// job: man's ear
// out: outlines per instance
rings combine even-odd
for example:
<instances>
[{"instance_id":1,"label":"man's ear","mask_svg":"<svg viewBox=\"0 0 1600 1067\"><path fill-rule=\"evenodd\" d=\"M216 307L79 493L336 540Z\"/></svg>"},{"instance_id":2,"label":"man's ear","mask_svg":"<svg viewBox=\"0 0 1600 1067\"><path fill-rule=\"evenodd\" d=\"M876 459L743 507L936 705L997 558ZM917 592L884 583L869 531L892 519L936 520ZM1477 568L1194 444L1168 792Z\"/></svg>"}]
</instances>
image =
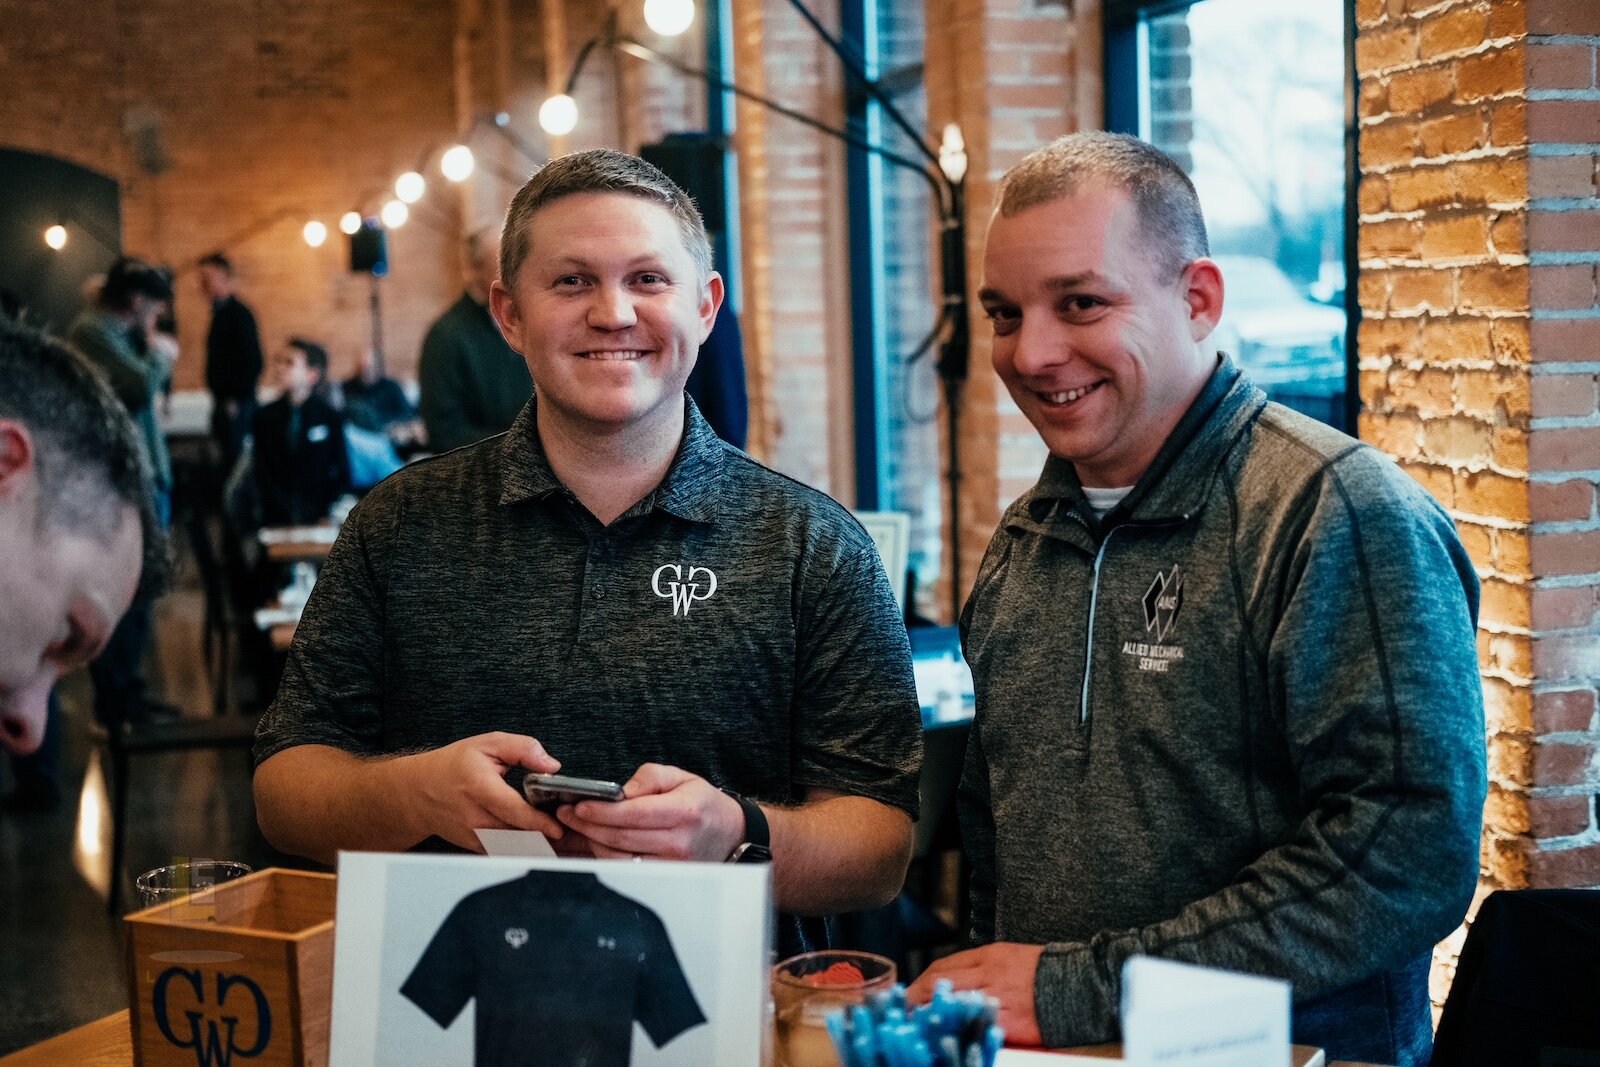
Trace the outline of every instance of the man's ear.
<instances>
[{"instance_id":1,"label":"man's ear","mask_svg":"<svg viewBox=\"0 0 1600 1067\"><path fill-rule=\"evenodd\" d=\"M36 466L35 445L28 429L19 421L11 419L0 419L0 499L14 496L32 474Z\"/></svg>"},{"instance_id":2,"label":"man's ear","mask_svg":"<svg viewBox=\"0 0 1600 1067\"><path fill-rule=\"evenodd\" d=\"M725 296L725 286L720 274L714 271L709 276L702 296L700 315L703 331L701 343L709 336Z\"/></svg>"},{"instance_id":3,"label":"man's ear","mask_svg":"<svg viewBox=\"0 0 1600 1067\"><path fill-rule=\"evenodd\" d=\"M1225 291L1224 281L1219 266L1211 258L1201 258L1192 262L1185 268L1183 282L1189 313L1190 332L1193 341L1198 344L1211 334L1222 317Z\"/></svg>"},{"instance_id":4,"label":"man's ear","mask_svg":"<svg viewBox=\"0 0 1600 1067\"><path fill-rule=\"evenodd\" d=\"M497 279L491 283L489 291L489 309L506 343L521 355L525 355L520 341L522 330L521 316L513 296L503 282Z\"/></svg>"}]
</instances>

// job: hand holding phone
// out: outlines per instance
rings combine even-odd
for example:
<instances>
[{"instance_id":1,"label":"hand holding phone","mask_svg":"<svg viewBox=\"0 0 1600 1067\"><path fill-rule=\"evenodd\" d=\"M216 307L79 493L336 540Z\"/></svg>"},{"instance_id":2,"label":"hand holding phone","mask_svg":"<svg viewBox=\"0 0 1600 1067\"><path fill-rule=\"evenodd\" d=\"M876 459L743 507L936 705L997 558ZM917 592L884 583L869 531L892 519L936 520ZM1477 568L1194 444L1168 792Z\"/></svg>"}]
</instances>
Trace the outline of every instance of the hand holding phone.
<instances>
[{"instance_id":1,"label":"hand holding phone","mask_svg":"<svg viewBox=\"0 0 1600 1067\"><path fill-rule=\"evenodd\" d=\"M624 799L623 785L608 781L556 774L528 773L523 780L523 791L529 803L538 809L549 810L564 804L570 804L587 799L615 802Z\"/></svg>"}]
</instances>

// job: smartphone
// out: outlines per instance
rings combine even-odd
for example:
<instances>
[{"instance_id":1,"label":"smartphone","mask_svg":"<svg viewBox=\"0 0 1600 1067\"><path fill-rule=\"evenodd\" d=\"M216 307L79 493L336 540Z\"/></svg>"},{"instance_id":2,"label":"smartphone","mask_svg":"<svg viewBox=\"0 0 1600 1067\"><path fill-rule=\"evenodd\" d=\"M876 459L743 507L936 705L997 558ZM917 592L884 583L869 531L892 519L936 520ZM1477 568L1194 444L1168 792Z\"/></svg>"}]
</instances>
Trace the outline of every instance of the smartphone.
<instances>
[{"instance_id":1,"label":"smartphone","mask_svg":"<svg viewBox=\"0 0 1600 1067\"><path fill-rule=\"evenodd\" d=\"M623 786L613 782L554 774L529 773L524 777L523 792L531 805L541 808L552 808L561 804L574 803L586 799L617 801L624 799Z\"/></svg>"}]
</instances>

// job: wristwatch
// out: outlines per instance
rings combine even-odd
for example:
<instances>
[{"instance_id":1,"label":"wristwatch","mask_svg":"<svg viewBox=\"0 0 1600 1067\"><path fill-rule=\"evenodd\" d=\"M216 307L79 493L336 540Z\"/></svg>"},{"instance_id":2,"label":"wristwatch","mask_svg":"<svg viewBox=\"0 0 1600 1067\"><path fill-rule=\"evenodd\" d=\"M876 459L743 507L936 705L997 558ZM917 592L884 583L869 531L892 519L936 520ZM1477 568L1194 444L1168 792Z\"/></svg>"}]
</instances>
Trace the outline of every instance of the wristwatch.
<instances>
[{"instance_id":1,"label":"wristwatch","mask_svg":"<svg viewBox=\"0 0 1600 1067\"><path fill-rule=\"evenodd\" d=\"M744 814L744 836L742 841L727 858L726 863L769 863L772 859L769 828L766 816L758 804L728 789L721 789L724 793L739 804Z\"/></svg>"}]
</instances>

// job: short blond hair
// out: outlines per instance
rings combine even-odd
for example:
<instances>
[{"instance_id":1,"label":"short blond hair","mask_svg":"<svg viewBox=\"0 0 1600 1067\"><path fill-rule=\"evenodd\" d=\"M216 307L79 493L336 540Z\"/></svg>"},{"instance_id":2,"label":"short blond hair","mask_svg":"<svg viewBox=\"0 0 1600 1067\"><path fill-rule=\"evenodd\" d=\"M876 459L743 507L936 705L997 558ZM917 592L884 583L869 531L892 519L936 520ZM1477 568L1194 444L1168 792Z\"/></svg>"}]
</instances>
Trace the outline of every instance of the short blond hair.
<instances>
[{"instance_id":1,"label":"short blond hair","mask_svg":"<svg viewBox=\"0 0 1600 1067\"><path fill-rule=\"evenodd\" d=\"M500 267L502 284L512 289L517 272L532 247L532 218L539 209L562 197L584 193L618 193L661 205L675 218L683 244L694 263L702 286L710 277L713 267L711 244L701 216L692 199L657 167L638 157L605 148L569 154L551 161L532 175L514 197L508 209L502 234Z\"/></svg>"},{"instance_id":2,"label":"short blond hair","mask_svg":"<svg viewBox=\"0 0 1600 1067\"><path fill-rule=\"evenodd\" d=\"M1000 216L1010 217L1030 208L1076 193L1082 187L1101 186L1125 191L1136 206L1141 232L1150 247L1151 260L1164 275L1176 276L1187 263L1209 255L1208 237L1198 197L1191 179L1171 156L1148 143L1128 135L1094 130L1066 135L1027 155L1003 176L998 196Z\"/></svg>"}]
</instances>

